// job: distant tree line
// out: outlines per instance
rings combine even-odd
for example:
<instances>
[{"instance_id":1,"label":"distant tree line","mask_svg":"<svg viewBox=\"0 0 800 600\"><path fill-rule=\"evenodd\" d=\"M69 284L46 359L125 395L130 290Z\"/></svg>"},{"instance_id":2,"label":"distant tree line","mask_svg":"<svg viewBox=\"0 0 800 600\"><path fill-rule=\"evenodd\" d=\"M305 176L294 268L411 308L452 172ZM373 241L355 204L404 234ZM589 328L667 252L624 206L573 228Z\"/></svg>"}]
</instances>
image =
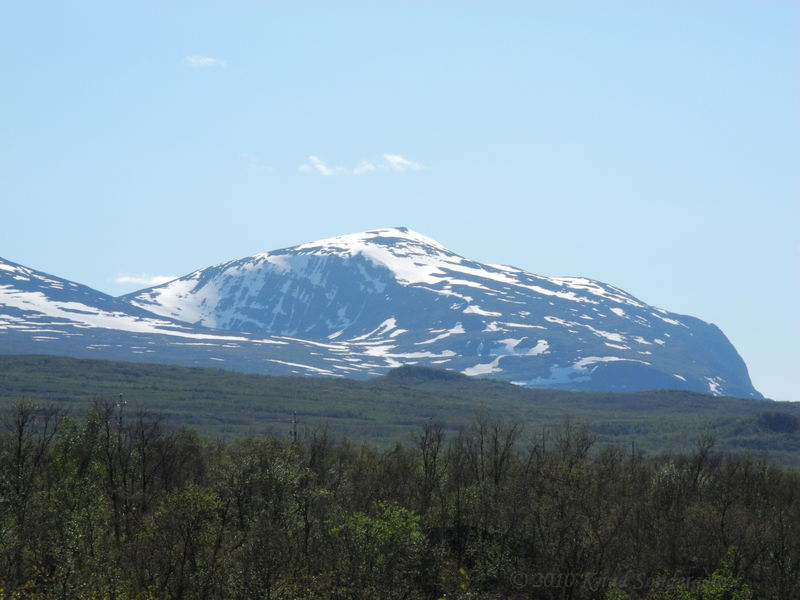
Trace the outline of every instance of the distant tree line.
<instances>
[{"instance_id":1,"label":"distant tree line","mask_svg":"<svg viewBox=\"0 0 800 600\"><path fill-rule=\"evenodd\" d=\"M22 402L8 412L0 440L0 599L199 599L567 599L730 600L800 598L800 474L750 458L715 455L711 440L701 440L693 453L649 459L614 447L599 448L584 428L568 423L551 435L523 431L520 426L479 416L467 427L448 437L440 423L429 423L410 441L387 450L331 438L323 428L283 437L255 437L226 442L202 438L190 429L168 429L157 415L129 414L113 401L97 401L81 420Z\"/></svg>"}]
</instances>

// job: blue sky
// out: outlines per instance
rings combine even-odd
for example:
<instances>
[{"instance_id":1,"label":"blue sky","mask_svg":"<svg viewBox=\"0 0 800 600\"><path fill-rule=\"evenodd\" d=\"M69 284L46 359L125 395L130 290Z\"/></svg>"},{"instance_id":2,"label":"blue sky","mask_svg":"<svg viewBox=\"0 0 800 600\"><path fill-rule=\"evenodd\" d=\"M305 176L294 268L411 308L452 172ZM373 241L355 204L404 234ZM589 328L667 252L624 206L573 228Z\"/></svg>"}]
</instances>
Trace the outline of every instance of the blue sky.
<instances>
[{"instance_id":1,"label":"blue sky","mask_svg":"<svg viewBox=\"0 0 800 600\"><path fill-rule=\"evenodd\" d=\"M747 362L756 387L775 399L799 400L800 255L800 2L604 1L578 2L0 2L0 216L4 223L0 256L117 295L143 286L135 281L181 274L222 261L329 236L383 226L406 225L473 259L514 265L542 275L581 275L611 283L655 305L720 325Z\"/></svg>"}]
</instances>

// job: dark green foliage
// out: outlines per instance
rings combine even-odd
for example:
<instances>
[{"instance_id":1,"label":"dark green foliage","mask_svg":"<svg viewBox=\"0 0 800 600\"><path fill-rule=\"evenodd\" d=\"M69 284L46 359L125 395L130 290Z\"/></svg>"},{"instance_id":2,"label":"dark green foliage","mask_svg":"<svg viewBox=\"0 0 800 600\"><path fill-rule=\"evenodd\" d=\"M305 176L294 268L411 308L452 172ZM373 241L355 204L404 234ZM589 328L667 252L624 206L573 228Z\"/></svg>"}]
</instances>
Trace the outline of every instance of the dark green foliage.
<instances>
[{"instance_id":1,"label":"dark green foliage","mask_svg":"<svg viewBox=\"0 0 800 600\"><path fill-rule=\"evenodd\" d=\"M452 382L464 383L468 380L467 376L457 372L421 366L402 366L392 370L384 376L380 378L380 381L386 383L393 383L401 385L417 385L434 382L441 382L454 383Z\"/></svg>"},{"instance_id":2,"label":"dark green foliage","mask_svg":"<svg viewBox=\"0 0 800 600\"><path fill-rule=\"evenodd\" d=\"M782 412L764 412L759 415L757 420L760 425L774 432L787 433L792 433L797 432L800 427L800 422L795 415Z\"/></svg>"},{"instance_id":3,"label":"dark green foliage","mask_svg":"<svg viewBox=\"0 0 800 600\"><path fill-rule=\"evenodd\" d=\"M94 402L79 420L23 402L9 408L0 437L0 599L194 600L251 599L402 599L743 600L786 600L800 596L800 474L764 461L716 453L712 438L701 438L690 452L644 459L641 454L599 444L588 428L569 420L545 433L527 430L518 422L480 414L449 434L437 421L425 422L406 443L383 447L334 439L326 428L222 441L202 437L188 429L165 429L159 416L130 410L119 399Z\"/></svg>"}]
</instances>

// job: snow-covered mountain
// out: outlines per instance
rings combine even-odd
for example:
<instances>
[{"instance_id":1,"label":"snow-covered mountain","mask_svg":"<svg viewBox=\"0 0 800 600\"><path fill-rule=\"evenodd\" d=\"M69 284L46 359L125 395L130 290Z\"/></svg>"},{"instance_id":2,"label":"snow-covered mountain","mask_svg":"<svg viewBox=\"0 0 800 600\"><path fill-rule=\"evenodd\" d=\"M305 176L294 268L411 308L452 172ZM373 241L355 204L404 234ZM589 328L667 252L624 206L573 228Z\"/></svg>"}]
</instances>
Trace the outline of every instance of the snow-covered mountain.
<instances>
[{"instance_id":1,"label":"snow-covered mountain","mask_svg":"<svg viewBox=\"0 0 800 600\"><path fill-rule=\"evenodd\" d=\"M192 326L234 332L243 336L272 336L274 340L315 345L309 357L293 360L295 372L302 365L334 375L368 376L402 364L422 364L457 370L469 375L486 376L526 385L593 390L636 390L654 388L683 388L715 394L761 397L751 384L744 361L717 327L695 318L671 313L649 305L613 286L588 279L541 277L514 267L482 264L458 255L431 239L404 228L388 228L332 238L248 257L199 270L174 281L119 298L135 309Z\"/></svg>"},{"instance_id":2,"label":"snow-covered mountain","mask_svg":"<svg viewBox=\"0 0 800 600\"><path fill-rule=\"evenodd\" d=\"M43 273L0 258L0 354L48 354L200 366L217 366L257 372L286 373L288 360L307 360L315 352L316 344L267 336L251 336L191 326L135 307L129 303L76 283ZM330 370L304 365L296 373L334 375Z\"/></svg>"},{"instance_id":3,"label":"snow-covered mountain","mask_svg":"<svg viewBox=\"0 0 800 600\"><path fill-rule=\"evenodd\" d=\"M135 333L167 334L182 337L191 337L195 336L181 323L155 315L150 312L133 307L128 303L83 285L40 272L0 258L0 327L43 335L53 332L46 327L69 325L77 329L110 329ZM81 332L75 331L70 335L79 336Z\"/></svg>"}]
</instances>

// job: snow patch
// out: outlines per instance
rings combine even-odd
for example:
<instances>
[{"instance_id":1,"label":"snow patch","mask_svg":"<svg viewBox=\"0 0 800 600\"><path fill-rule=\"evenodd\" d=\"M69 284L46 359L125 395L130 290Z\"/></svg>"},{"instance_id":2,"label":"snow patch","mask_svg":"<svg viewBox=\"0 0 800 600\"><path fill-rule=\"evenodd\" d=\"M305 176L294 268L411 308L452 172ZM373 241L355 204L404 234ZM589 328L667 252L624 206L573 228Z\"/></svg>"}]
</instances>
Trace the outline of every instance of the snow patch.
<instances>
[{"instance_id":1,"label":"snow patch","mask_svg":"<svg viewBox=\"0 0 800 600\"><path fill-rule=\"evenodd\" d=\"M454 327L430 339L415 343L418 345L423 345L433 343L439 341L448 337L452 335L461 334L465 333L465 330L460 321Z\"/></svg>"},{"instance_id":2,"label":"snow patch","mask_svg":"<svg viewBox=\"0 0 800 600\"><path fill-rule=\"evenodd\" d=\"M724 383L724 379L718 376L714 377L708 377L704 377L708 385L709 391L712 395L719 396L724 395L722 390L722 386Z\"/></svg>"},{"instance_id":3,"label":"snow patch","mask_svg":"<svg viewBox=\"0 0 800 600\"><path fill-rule=\"evenodd\" d=\"M650 314L655 317L669 324L674 325L680 325L686 327L686 325L674 319L669 318L661 315L655 312L651 312ZM660 312L665 312L664 310Z\"/></svg>"},{"instance_id":4,"label":"snow patch","mask_svg":"<svg viewBox=\"0 0 800 600\"><path fill-rule=\"evenodd\" d=\"M532 348L526 353L531 356L535 356L543 354L549 352L549 344L547 340L541 339L537 341L537 345Z\"/></svg>"},{"instance_id":5,"label":"snow patch","mask_svg":"<svg viewBox=\"0 0 800 600\"><path fill-rule=\"evenodd\" d=\"M480 363L467 368L462 371L463 374L469 376L474 376L489 375L503 370L499 367L500 360L505 357L502 355L497 357L489 363Z\"/></svg>"},{"instance_id":6,"label":"snow patch","mask_svg":"<svg viewBox=\"0 0 800 600\"><path fill-rule=\"evenodd\" d=\"M470 305L462 311L465 314L475 314L483 316L490 316L495 317L502 316L502 313L486 311L475 305Z\"/></svg>"},{"instance_id":7,"label":"snow patch","mask_svg":"<svg viewBox=\"0 0 800 600\"><path fill-rule=\"evenodd\" d=\"M396 328L397 321L393 316L384 321L373 330L365 334L351 339L352 342L364 340L374 336L381 336Z\"/></svg>"}]
</instances>

